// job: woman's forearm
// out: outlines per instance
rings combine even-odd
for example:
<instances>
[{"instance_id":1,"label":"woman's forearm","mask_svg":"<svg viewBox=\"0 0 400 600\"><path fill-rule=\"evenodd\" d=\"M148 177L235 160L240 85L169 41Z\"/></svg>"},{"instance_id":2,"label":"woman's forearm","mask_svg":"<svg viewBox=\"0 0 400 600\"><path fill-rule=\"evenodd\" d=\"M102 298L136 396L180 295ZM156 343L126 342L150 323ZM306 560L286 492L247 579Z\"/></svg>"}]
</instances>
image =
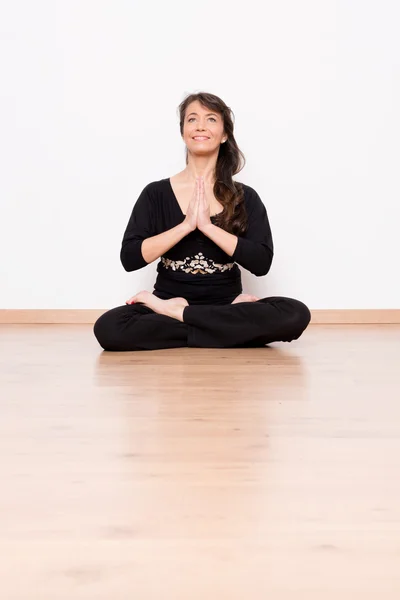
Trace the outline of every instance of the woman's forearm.
<instances>
[{"instance_id":1,"label":"woman's forearm","mask_svg":"<svg viewBox=\"0 0 400 600\"><path fill-rule=\"evenodd\" d=\"M151 263L158 258L192 231L184 221L176 226L166 231L154 236L144 239L141 246L141 252L144 259L147 263Z\"/></svg>"},{"instance_id":2,"label":"woman's forearm","mask_svg":"<svg viewBox=\"0 0 400 600\"><path fill-rule=\"evenodd\" d=\"M231 257L233 255L237 245L238 241L238 237L234 235L211 223L200 230L216 244L227 254Z\"/></svg>"}]
</instances>

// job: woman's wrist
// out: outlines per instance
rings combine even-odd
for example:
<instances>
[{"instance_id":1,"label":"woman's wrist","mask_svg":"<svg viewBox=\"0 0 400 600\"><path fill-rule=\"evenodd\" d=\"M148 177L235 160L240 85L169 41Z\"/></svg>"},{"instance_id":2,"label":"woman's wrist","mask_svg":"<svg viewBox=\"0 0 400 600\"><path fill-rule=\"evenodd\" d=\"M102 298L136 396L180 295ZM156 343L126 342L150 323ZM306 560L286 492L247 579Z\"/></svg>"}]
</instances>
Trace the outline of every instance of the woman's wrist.
<instances>
[{"instance_id":1,"label":"woman's wrist","mask_svg":"<svg viewBox=\"0 0 400 600\"><path fill-rule=\"evenodd\" d=\"M193 231L195 231L194 230L187 221L184 220L184 221L177 226L178 227L180 231L182 231L184 235L187 235Z\"/></svg>"},{"instance_id":2,"label":"woman's wrist","mask_svg":"<svg viewBox=\"0 0 400 600\"><path fill-rule=\"evenodd\" d=\"M199 230L206 235L207 235L207 233L213 230L216 226L211 222L205 225L198 227Z\"/></svg>"}]
</instances>

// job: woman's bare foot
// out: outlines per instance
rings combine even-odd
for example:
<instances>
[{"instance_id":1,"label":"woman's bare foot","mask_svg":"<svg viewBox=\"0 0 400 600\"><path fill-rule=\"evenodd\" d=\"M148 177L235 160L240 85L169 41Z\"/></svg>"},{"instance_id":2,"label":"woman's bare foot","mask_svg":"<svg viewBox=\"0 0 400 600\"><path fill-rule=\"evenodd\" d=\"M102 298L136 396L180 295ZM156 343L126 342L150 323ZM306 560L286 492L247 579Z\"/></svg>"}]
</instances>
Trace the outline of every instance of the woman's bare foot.
<instances>
[{"instance_id":1,"label":"woman's bare foot","mask_svg":"<svg viewBox=\"0 0 400 600\"><path fill-rule=\"evenodd\" d=\"M143 290L130 298L126 303L127 304L140 303L145 305L152 309L156 313L165 315L179 320L183 323L183 313L184 307L189 305L186 299L182 297L177 297L166 300L162 300L150 292L145 290Z\"/></svg>"},{"instance_id":2,"label":"woman's bare foot","mask_svg":"<svg viewBox=\"0 0 400 600\"><path fill-rule=\"evenodd\" d=\"M237 296L231 304L239 303L244 302L254 302L259 300L261 299L256 296L248 294L241 294Z\"/></svg>"}]
</instances>

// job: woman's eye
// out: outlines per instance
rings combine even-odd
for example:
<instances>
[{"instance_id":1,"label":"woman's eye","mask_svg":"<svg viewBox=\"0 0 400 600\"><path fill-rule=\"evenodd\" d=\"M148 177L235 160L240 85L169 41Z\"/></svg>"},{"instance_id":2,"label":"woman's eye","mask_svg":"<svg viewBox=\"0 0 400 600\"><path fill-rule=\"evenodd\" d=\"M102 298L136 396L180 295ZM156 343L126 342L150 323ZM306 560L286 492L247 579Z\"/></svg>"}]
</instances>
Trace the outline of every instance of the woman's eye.
<instances>
[{"instance_id":1,"label":"woman's eye","mask_svg":"<svg viewBox=\"0 0 400 600\"><path fill-rule=\"evenodd\" d=\"M191 118L189 118L188 121L189 122L193 119L195 118L193 117ZM214 120L216 123L216 119L213 117L208 117Z\"/></svg>"}]
</instances>

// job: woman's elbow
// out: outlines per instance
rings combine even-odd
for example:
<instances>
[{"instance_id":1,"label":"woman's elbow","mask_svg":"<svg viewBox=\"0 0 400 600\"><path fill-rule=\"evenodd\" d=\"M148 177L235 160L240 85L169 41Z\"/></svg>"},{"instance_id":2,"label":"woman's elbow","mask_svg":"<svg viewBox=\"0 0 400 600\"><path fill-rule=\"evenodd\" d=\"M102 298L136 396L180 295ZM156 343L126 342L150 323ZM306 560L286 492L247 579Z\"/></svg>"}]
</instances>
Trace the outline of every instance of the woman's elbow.
<instances>
[{"instance_id":1,"label":"woman's elbow","mask_svg":"<svg viewBox=\"0 0 400 600\"><path fill-rule=\"evenodd\" d=\"M135 271L137 268L134 262L133 262L125 257L121 256L121 262L123 267L125 271L130 272Z\"/></svg>"},{"instance_id":2,"label":"woman's elbow","mask_svg":"<svg viewBox=\"0 0 400 600\"><path fill-rule=\"evenodd\" d=\"M253 274L258 277L265 276L269 272L270 268L271 267L260 269L258 268L254 271L252 271Z\"/></svg>"},{"instance_id":3,"label":"woman's elbow","mask_svg":"<svg viewBox=\"0 0 400 600\"><path fill-rule=\"evenodd\" d=\"M124 268L127 272L131 272L140 269L148 264L149 264L144 258L141 250L144 239L136 239L122 244L120 252L120 259L122 264Z\"/></svg>"},{"instance_id":4,"label":"woman's elbow","mask_svg":"<svg viewBox=\"0 0 400 600\"><path fill-rule=\"evenodd\" d=\"M120 259L123 267L125 271L130 272L135 271L147 265L146 261L140 256L134 255L121 249L120 255Z\"/></svg>"},{"instance_id":5,"label":"woman's elbow","mask_svg":"<svg viewBox=\"0 0 400 600\"><path fill-rule=\"evenodd\" d=\"M269 250L267 254L267 255L264 256L260 258L260 259L257 263L256 267L252 272L255 276L259 277L267 275L270 270L272 263L273 258L273 254Z\"/></svg>"}]
</instances>

